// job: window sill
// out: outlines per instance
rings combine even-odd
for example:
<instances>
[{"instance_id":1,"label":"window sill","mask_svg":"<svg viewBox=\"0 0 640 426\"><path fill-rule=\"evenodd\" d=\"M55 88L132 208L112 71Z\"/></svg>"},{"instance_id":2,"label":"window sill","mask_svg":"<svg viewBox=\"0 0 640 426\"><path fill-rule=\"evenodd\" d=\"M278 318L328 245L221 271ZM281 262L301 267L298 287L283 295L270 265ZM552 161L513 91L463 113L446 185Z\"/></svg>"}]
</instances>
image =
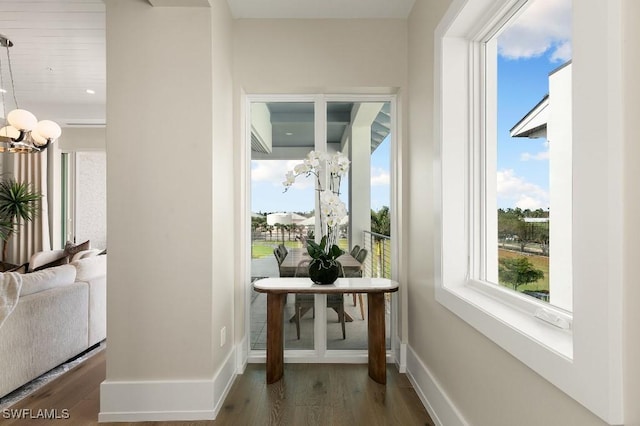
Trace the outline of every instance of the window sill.
<instances>
[{"instance_id":1,"label":"window sill","mask_svg":"<svg viewBox=\"0 0 640 426\"><path fill-rule=\"evenodd\" d=\"M467 322L494 342L544 376L545 370L552 369L558 363L572 363L573 357L573 334L571 330L559 328L537 318L533 314L534 302L527 302L532 308L526 309L511 303L507 303L502 299L481 290L482 284L469 282L465 284L453 287L439 288L436 292L436 300Z\"/></svg>"}]
</instances>

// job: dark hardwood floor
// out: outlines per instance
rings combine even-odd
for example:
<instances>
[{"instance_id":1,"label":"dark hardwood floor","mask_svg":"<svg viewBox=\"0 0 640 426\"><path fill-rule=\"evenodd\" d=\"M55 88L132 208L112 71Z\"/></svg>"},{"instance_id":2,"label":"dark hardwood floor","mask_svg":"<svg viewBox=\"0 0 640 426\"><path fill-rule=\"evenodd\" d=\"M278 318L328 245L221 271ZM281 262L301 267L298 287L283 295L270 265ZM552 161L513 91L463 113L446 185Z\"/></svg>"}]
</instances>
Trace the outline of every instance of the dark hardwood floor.
<instances>
[{"instance_id":1,"label":"dark hardwood floor","mask_svg":"<svg viewBox=\"0 0 640 426\"><path fill-rule=\"evenodd\" d=\"M135 423L141 425L231 425L235 426L270 425L346 425L350 426L401 425L434 425L406 376L398 373L394 366L387 366L387 386L375 383L367 376L367 364L286 364L284 379L274 385L265 385L265 364L249 364L244 374L237 378L215 421L181 422L151 422ZM40 409L58 415L59 419L7 419L7 411L0 412L0 425L72 425L85 426L98 424L99 400L99 386L105 377L105 350L96 355L9 408L37 417ZM134 423L103 423L103 425L130 425Z\"/></svg>"}]
</instances>

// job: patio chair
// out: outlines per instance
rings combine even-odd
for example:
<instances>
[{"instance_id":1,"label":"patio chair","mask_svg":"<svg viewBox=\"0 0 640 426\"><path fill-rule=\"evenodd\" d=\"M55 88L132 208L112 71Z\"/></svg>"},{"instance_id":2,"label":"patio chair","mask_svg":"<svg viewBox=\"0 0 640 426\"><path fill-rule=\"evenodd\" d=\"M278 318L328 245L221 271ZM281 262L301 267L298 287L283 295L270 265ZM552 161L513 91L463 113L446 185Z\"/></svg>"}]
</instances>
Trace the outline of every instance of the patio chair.
<instances>
[{"instance_id":1,"label":"patio chair","mask_svg":"<svg viewBox=\"0 0 640 426\"><path fill-rule=\"evenodd\" d=\"M355 258L360 250L361 249L359 245L355 245L352 249L350 253L351 256Z\"/></svg>"},{"instance_id":2,"label":"patio chair","mask_svg":"<svg viewBox=\"0 0 640 426\"><path fill-rule=\"evenodd\" d=\"M281 265L284 258L281 256L280 251L278 248L274 248L273 251L274 256L279 266Z\"/></svg>"},{"instance_id":3,"label":"patio chair","mask_svg":"<svg viewBox=\"0 0 640 426\"><path fill-rule=\"evenodd\" d=\"M304 314L309 310L313 310L315 305L315 299L314 294L295 293L295 313L291 320L296 322L297 339L300 340L300 321ZM346 339L345 315L344 306L344 294L327 294L327 308L333 309L338 314L338 321L341 323L343 339ZM308 277L308 268L310 261L308 258L300 261L296 268L295 277Z\"/></svg>"},{"instance_id":4,"label":"patio chair","mask_svg":"<svg viewBox=\"0 0 640 426\"><path fill-rule=\"evenodd\" d=\"M366 257L368 253L367 249L362 249L356 254L358 255L354 256L357 261L362 264L366 258Z\"/></svg>"},{"instance_id":5,"label":"patio chair","mask_svg":"<svg viewBox=\"0 0 640 426\"><path fill-rule=\"evenodd\" d=\"M360 270L356 272L352 272L345 277L362 277L362 265L368 253L367 249L360 249L356 255L354 256L357 261L361 264ZM361 318L364 320L364 308L362 292L357 294L360 305ZM356 300L356 293L352 293L353 301L353 305L357 307Z\"/></svg>"}]
</instances>

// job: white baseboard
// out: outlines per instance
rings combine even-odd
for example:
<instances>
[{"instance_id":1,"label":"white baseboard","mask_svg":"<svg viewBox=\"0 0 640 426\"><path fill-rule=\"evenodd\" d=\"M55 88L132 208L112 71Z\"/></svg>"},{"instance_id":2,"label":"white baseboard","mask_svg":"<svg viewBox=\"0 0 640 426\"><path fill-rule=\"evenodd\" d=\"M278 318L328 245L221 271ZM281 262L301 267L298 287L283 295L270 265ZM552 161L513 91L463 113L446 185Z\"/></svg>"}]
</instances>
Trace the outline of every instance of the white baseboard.
<instances>
[{"instance_id":1,"label":"white baseboard","mask_svg":"<svg viewBox=\"0 0 640 426\"><path fill-rule=\"evenodd\" d=\"M179 421L214 420L219 412L230 389L236 377L236 351L232 350L217 375L212 380L156 381L115 381L105 380L100 387L100 405L99 422Z\"/></svg>"},{"instance_id":2,"label":"white baseboard","mask_svg":"<svg viewBox=\"0 0 640 426\"><path fill-rule=\"evenodd\" d=\"M467 422L426 366L417 356L409 345L406 352L407 366L407 375L415 390L435 424L439 426L468 426Z\"/></svg>"},{"instance_id":3,"label":"white baseboard","mask_svg":"<svg viewBox=\"0 0 640 426\"><path fill-rule=\"evenodd\" d=\"M236 346L236 352L237 356L236 365L236 374L243 374L246 368L248 361L248 340L246 335Z\"/></svg>"}]
</instances>

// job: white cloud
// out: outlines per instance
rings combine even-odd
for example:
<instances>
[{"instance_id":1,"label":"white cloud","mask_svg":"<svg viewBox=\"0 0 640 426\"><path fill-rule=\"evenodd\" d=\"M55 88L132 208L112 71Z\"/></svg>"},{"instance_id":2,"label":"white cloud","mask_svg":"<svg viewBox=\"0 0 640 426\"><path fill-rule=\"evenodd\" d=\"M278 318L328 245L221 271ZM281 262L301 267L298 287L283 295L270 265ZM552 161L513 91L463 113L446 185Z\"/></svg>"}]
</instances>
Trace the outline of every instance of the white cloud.
<instances>
[{"instance_id":1,"label":"white cloud","mask_svg":"<svg viewBox=\"0 0 640 426\"><path fill-rule=\"evenodd\" d=\"M499 205L505 205L534 210L540 208L547 209L549 206L549 195L547 191L535 184L527 181L521 177L517 176L512 169L506 169L497 172L497 193L499 200Z\"/></svg>"},{"instance_id":2,"label":"white cloud","mask_svg":"<svg viewBox=\"0 0 640 426\"><path fill-rule=\"evenodd\" d=\"M539 56L552 49L551 61L564 62L571 58L571 33L572 29L571 18L571 0L536 0L510 24L498 38L498 49L501 56L511 59L529 58Z\"/></svg>"},{"instance_id":3,"label":"white cloud","mask_svg":"<svg viewBox=\"0 0 640 426\"><path fill-rule=\"evenodd\" d=\"M388 171L381 168L373 168L371 171L371 186L388 186L390 183L390 175Z\"/></svg>"},{"instance_id":4,"label":"white cloud","mask_svg":"<svg viewBox=\"0 0 640 426\"><path fill-rule=\"evenodd\" d=\"M534 160L536 161L549 160L549 152L548 150L546 151L541 151L537 153L533 154L528 152L525 152L521 153L520 158L521 161L525 161Z\"/></svg>"},{"instance_id":5,"label":"white cloud","mask_svg":"<svg viewBox=\"0 0 640 426\"><path fill-rule=\"evenodd\" d=\"M555 62L566 62L572 58L572 48L571 41L565 41L565 42L556 47L556 49L553 53L550 59Z\"/></svg>"},{"instance_id":6,"label":"white cloud","mask_svg":"<svg viewBox=\"0 0 640 426\"><path fill-rule=\"evenodd\" d=\"M259 182L265 182L270 183L274 186L280 186L284 189L283 181L284 182L287 171L293 170L294 166L302 162L299 160L253 160L251 168L251 179L252 183ZM296 183L290 188L295 189L305 189L313 186L314 182L313 175L307 178L301 176L296 179Z\"/></svg>"}]
</instances>

